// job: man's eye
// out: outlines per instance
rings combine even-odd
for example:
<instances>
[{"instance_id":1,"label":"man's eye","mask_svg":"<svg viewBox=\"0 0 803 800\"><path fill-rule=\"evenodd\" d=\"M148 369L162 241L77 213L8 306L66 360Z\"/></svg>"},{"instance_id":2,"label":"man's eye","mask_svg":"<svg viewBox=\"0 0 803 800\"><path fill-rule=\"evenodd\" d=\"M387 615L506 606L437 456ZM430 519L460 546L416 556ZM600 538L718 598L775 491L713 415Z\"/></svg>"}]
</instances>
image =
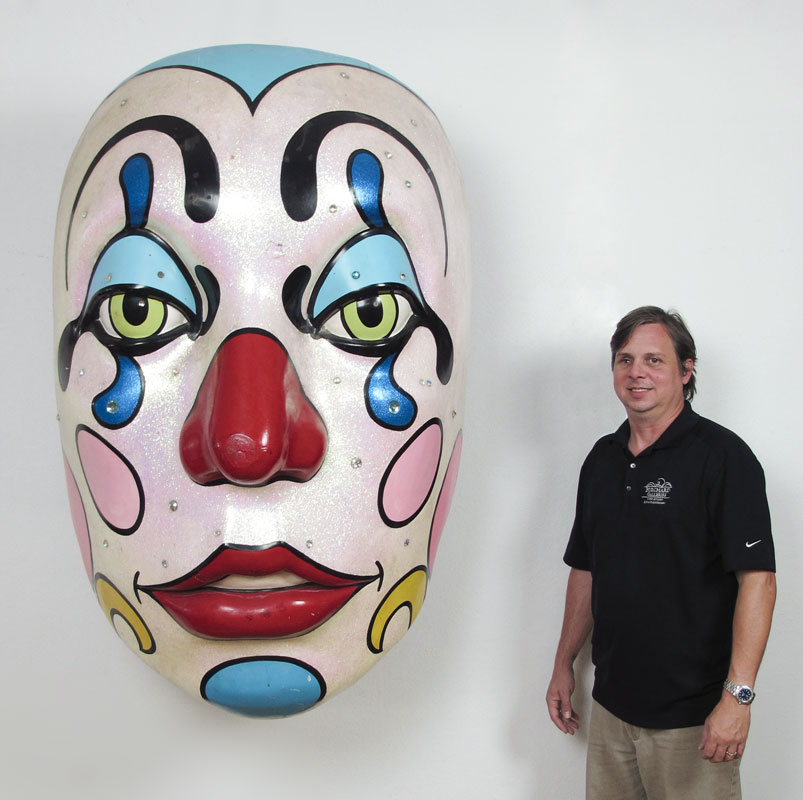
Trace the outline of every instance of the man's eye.
<instances>
[{"instance_id":1,"label":"man's eye","mask_svg":"<svg viewBox=\"0 0 803 800\"><path fill-rule=\"evenodd\" d=\"M147 341L160 334L165 335L187 323L187 317L173 306L147 290L131 289L115 293L102 300L98 308L98 320L103 331L109 339L129 343L138 343Z\"/></svg>"},{"instance_id":2,"label":"man's eye","mask_svg":"<svg viewBox=\"0 0 803 800\"><path fill-rule=\"evenodd\" d=\"M334 339L353 340L369 343L378 343L386 340L402 330L413 315L409 302L402 295L389 292L382 292L349 301L325 321L320 330L321 335Z\"/></svg>"}]
</instances>

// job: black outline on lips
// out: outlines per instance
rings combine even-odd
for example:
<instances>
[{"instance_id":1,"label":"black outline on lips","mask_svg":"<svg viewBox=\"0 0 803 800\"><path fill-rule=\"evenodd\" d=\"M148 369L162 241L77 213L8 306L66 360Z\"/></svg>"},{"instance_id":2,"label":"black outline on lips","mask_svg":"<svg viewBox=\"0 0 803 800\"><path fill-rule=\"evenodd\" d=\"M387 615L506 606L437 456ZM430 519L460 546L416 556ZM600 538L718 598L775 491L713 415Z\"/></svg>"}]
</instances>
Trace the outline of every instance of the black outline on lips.
<instances>
[{"instance_id":1,"label":"black outline on lips","mask_svg":"<svg viewBox=\"0 0 803 800\"><path fill-rule=\"evenodd\" d=\"M160 584L144 585L138 584L139 572L135 577L134 589L138 599L140 591L146 593L176 623L193 635L216 641L283 639L306 635L327 622L346 606L361 590L377 581L377 592L381 590L385 573L380 562L376 561L377 573L373 575L358 575L336 571L305 555L292 546L283 542L275 542L264 546L239 546L222 544L198 565L178 578ZM350 587L354 588L353 592L337 607L314 625L294 633L278 635L261 635L207 636L185 627L160 601L156 595L160 593L192 594L206 591L223 599L227 596L244 598L248 595L260 596L302 589L319 587L322 592ZM303 582L293 586L264 589L228 589L212 585L231 575L254 577L267 576L287 571ZM241 609L240 612L245 618L248 612ZM329 575L333 580L325 582ZM205 613L201 609L199 618Z\"/></svg>"}]
</instances>

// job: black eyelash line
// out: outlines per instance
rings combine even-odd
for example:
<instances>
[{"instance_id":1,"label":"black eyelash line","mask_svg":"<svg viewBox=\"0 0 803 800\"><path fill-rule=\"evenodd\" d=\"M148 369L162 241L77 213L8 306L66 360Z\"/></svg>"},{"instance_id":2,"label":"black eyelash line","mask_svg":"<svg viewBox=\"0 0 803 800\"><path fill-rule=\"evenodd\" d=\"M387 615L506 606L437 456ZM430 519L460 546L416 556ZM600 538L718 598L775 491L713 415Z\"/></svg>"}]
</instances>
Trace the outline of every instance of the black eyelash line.
<instances>
[{"instance_id":1,"label":"black eyelash line","mask_svg":"<svg viewBox=\"0 0 803 800\"><path fill-rule=\"evenodd\" d=\"M91 331L98 340L115 352L132 357L152 352L182 334L186 334L193 340L206 333L214 320L220 301L219 283L209 269L201 265L196 265L195 272L206 297L207 312L205 319L200 311L195 314L183 306L179 309L188 319L187 323L160 334L149 337L147 341L120 342L105 332L97 316L100 304L112 294L128 291L143 291L172 305L178 307L174 298L151 287L140 285L116 285L100 291L93 298L88 298L84 308L79 316L66 325L59 342L57 359L59 380L62 391L66 389L69 383L72 357L77 341L84 332ZM198 308L202 307L201 295L181 261L176 261L190 288ZM148 232L141 232L156 240L161 241L157 236ZM163 243L166 250L177 259L167 244Z\"/></svg>"},{"instance_id":2,"label":"black eyelash line","mask_svg":"<svg viewBox=\"0 0 803 800\"><path fill-rule=\"evenodd\" d=\"M303 334L315 335L315 329L301 311L303 295L311 278L311 269L306 265L300 265L291 273L285 281L282 288L282 301L285 312L291 323Z\"/></svg>"},{"instance_id":3,"label":"black eyelash line","mask_svg":"<svg viewBox=\"0 0 803 800\"><path fill-rule=\"evenodd\" d=\"M214 320L220 302L220 287L213 274L204 265L196 265L195 273L207 299L207 315L203 317L201 296L189 272L178 255L163 238L143 227L147 222L152 196L153 174L151 160L143 154L137 154L126 161L120 171L119 178L126 211L126 224L122 231L108 242L98 257L91 273L93 277L104 255L113 244L124 237L135 235L151 240L169 256L187 283L198 310L194 313L182 307L182 312L188 320L187 324L138 342L125 343L115 340L105 333L97 317L100 303L111 294L129 290L143 290L175 306L175 299L153 288L142 285L116 285L87 298L79 316L67 324L59 340L57 370L62 391L66 390L69 383L72 358L77 341L84 332L91 330L97 338L113 351L129 356L142 355L157 349L186 331L192 340L206 332ZM130 163L139 158L147 169L148 189L145 199L140 201L135 213L132 207L132 199L123 175ZM136 223L132 218L137 213Z\"/></svg>"},{"instance_id":4,"label":"black eyelash line","mask_svg":"<svg viewBox=\"0 0 803 800\"><path fill-rule=\"evenodd\" d=\"M326 336L334 345L347 352L364 356L381 356L391 352L401 350L417 327L426 327L432 334L436 344L436 372L440 382L444 385L449 382L453 366L453 345L451 337L446 326L434 311L426 304L422 307L415 298L410 297L420 314L420 323L411 322L400 332L385 342L361 341L350 341L337 337ZM302 310L302 298L311 278L311 269L306 265L300 265L287 278L282 289L282 299L287 317L300 333L316 337L323 336L315 323L306 317ZM318 317L325 317L332 309L328 309Z\"/></svg>"}]
</instances>

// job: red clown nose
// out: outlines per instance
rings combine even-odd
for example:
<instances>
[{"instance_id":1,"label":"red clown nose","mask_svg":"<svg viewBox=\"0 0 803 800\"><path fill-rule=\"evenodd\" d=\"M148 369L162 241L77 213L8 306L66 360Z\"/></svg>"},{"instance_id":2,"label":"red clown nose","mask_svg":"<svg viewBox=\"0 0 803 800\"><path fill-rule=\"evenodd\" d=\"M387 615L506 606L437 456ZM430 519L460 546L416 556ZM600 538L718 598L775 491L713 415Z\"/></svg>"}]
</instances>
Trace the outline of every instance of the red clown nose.
<instances>
[{"instance_id":1,"label":"red clown nose","mask_svg":"<svg viewBox=\"0 0 803 800\"><path fill-rule=\"evenodd\" d=\"M267 333L249 331L235 334L225 341L215 356L200 388L194 405L183 426L180 438L180 453L183 466L193 481L200 484L231 483L244 486L259 486L275 480L306 481L313 477L323 462L327 444L327 433L321 417L305 396L293 364L283 347Z\"/></svg>"}]
</instances>

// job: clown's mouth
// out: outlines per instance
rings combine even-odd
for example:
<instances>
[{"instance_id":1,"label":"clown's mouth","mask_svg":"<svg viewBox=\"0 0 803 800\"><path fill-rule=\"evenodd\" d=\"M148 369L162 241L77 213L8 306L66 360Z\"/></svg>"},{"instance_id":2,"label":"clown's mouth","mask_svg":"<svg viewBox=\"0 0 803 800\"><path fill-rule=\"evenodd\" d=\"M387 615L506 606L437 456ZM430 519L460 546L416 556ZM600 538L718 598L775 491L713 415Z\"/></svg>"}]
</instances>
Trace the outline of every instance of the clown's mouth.
<instances>
[{"instance_id":1,"label":"clown's mouth","mask_svg":"<svg viewBox=\"0 0 803 800\"><path fill-rule=\"evenodd\" d=\"M202 564L178 579L163 584L137 587L149 595L180 625L195 635L216 639L249 639L294 637L307 633L328 620L362 588L381 577L381 572L375 575L361 576L335 572L307 558L287 544L274 544L265 549L241 549L224 545Z\"/></svg>"}]
</instances>

